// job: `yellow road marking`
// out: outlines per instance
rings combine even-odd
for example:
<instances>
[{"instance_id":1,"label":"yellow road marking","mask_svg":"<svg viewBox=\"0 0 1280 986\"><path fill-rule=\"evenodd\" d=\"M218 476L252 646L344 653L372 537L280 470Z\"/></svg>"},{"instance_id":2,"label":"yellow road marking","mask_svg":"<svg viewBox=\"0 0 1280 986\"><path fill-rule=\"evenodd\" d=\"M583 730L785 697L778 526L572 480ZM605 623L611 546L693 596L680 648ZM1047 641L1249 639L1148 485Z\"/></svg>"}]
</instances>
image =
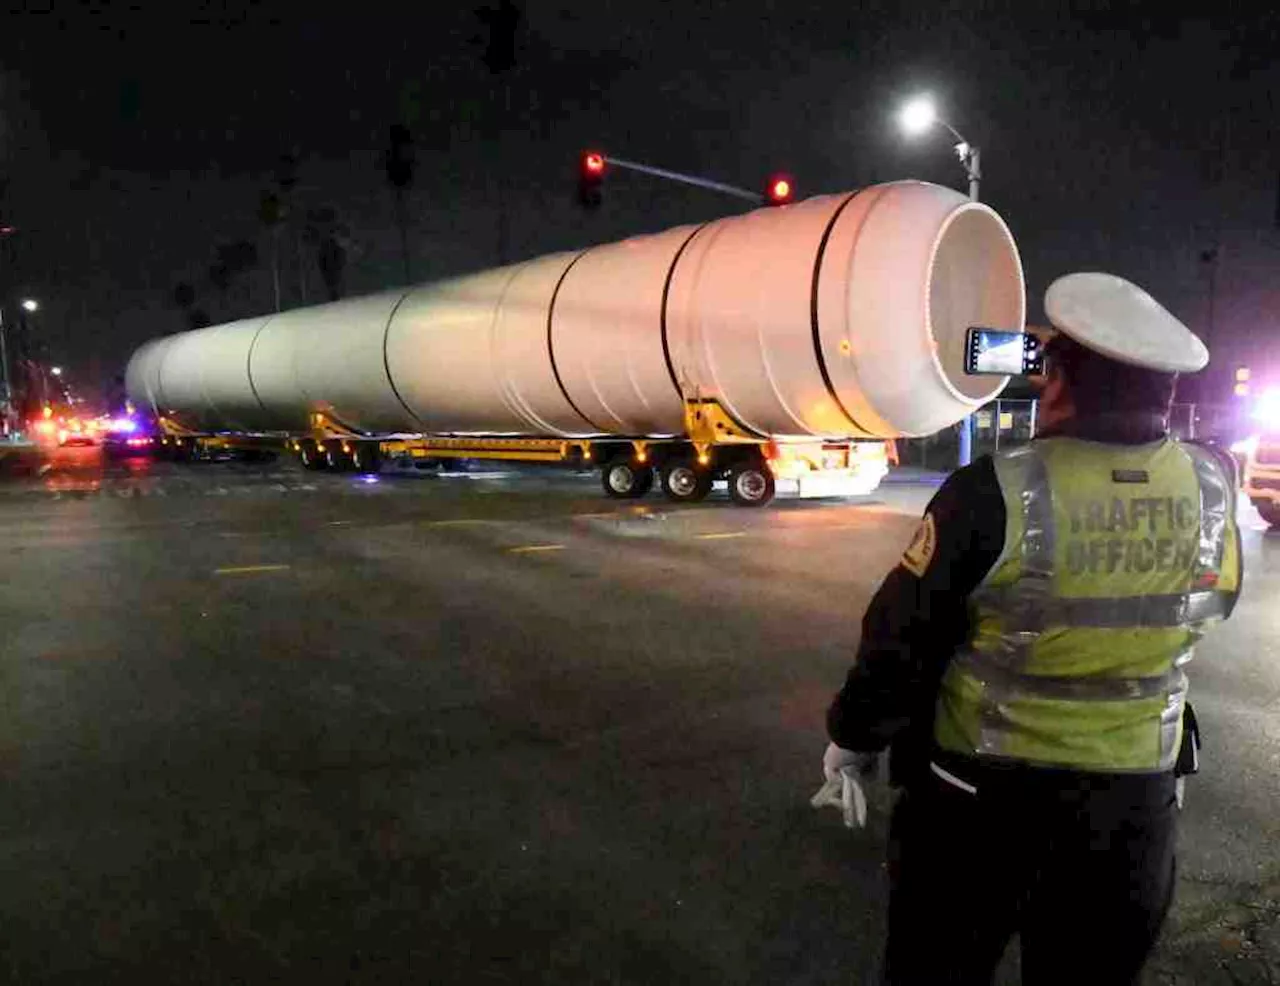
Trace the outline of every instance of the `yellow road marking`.
<instances>
[{"instance_id":1,"label":"yellow road marking","mask_svg":"<svg viewBox=\"0 0 1280 986\"><path fill-rule=\"evenodd\" d=\"M262 573L287 570L291 567L286 564L268 564L266 565L257 565L216 568L214 575L232 575Z\"/></svg>"},{"instance_id":2,"label":"yellow road marking","mask_svg":"<svg viewBox=\"0 0 1280 986\"><path fill-rule=\"evenodd\" d=\"M518 554L564 550L565 546L561 544L545 544L541 545L531 545L509 548L507 552Z\"/></svg>"},{"instance_id":3,"label":"yellow road marking","mask_svg":"<svg viewBox=\"0 0 1280 986\"><path fill-rule=\"evenodd\" d=\"M732 532L712 533L696 535L696 539L703 540L716 540L738 538L746 536L746 532L738 531L740 532Z\"/></svg>"},{"instance_id":4,"label":"yellow road marking","mask_svg":"<svg viewBox=\"0 0 1280 986\"><path fill-rule=\"evenodd\" d=\"M425 526L436 527L494 524L498 522L488 519L452 519L448 520L429 521L425 522Z\"/></svg>"}]
</instances>

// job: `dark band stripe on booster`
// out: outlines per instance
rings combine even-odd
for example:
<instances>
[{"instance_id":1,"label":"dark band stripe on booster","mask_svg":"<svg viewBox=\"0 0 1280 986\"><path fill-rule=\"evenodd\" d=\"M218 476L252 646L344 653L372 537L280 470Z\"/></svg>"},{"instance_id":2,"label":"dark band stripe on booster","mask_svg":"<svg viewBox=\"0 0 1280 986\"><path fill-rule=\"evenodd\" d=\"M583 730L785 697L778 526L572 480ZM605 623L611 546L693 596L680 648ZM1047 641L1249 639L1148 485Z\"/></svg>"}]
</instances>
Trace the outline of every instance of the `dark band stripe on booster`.
<instances>
[{"instance_id":1,"label":"dark band stripe on booster","mask_svg":"<svg viewBox=\"0 0 1280 986\"><path fill-rule=\"evenodd\" d=\"M672 384L682 402L686 398L681 389L670 352L668 334L668 320L667 315L669 295L676 268L684 252L694 239L709 223L705 223L696 227L683 242L676 252L669 266L664 283L661 299L660 318L660 336L664 361Z\"/></svg>"},{"instance_id":2,"label":"dark band stripe on booster","mask_svg":"<svg viewBox=\"0 0 1280 986\"><path fill-rule=\"evenodd\" d=\"M558 279L548 308L546 337L548 355L555 380L563 397L569 406L592 430L593 434L604 434L607 430L601 428L585 415L572 399L564 384L556 362L553 339L553 326L555 307L559 292L568 274L573 268L590 250L581 251L568 265Z\"/></svg>"},{"instance_id":3,"label":"dark band stripe on booster","mask_svg":"<svg viewBox=\"0 0 1280 986\"><path fill-rule=\"evenodd\" d=\"M861 434L870 438L871 432L859 423L857 419L841 401L833 384L823 353L819 328L818 306L820 277L826 248L834 227L844 211L862 192L858 191L849 195L834 212L824 231L817 250L813 270L810 305L812 339L815 356L821 377L831 398L839 409Z\"/></svg>"},{"instance_id":4,"label":"dark band stripe on booster","mask_svg":"<svg viewBox=\"0 0 1280 986\"><path fill-rule=\"evenodd\" d=\"M426 425L408 404L398 389L390 367L388 350L390 329L397 313L413 292L411 287L401 297L396 303L388 315L384 329L383 336L382 352L384 369L390 389L395 397L413 422L417 422L419 427L426 431Z\"/></svg>"}]
</instances>

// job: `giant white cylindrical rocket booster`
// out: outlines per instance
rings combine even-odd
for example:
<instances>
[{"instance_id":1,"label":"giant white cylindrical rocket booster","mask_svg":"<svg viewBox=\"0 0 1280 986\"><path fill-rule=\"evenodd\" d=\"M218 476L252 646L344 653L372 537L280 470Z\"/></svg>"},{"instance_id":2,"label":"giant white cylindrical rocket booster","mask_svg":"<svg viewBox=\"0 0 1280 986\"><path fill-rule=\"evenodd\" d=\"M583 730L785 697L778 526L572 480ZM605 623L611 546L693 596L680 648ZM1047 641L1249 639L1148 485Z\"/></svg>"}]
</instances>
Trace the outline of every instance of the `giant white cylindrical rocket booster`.
<instances>
[{"instance_id":1,"label":"giant white cylindrical rocket booster","mask_svg":"<svg viewBox=\"0 0 1280 986\"><path fill-rule=\"evenodd\" d=\"M658 436L682 433L686 400L716 398L743 426L764 436L883 437L931 434L963 417L998 393L1007 380L963 373L965 333L971 324L1021 330L1025 300L1021 263L1009 229L995 212L947 188L913 181L891 183L530 261L454 279L185 332L149 342L133 355L126 373L133 402L203 431L307 431L313 410L356 432L577 436L599 435Z\"/></svg>"}]
</instances>

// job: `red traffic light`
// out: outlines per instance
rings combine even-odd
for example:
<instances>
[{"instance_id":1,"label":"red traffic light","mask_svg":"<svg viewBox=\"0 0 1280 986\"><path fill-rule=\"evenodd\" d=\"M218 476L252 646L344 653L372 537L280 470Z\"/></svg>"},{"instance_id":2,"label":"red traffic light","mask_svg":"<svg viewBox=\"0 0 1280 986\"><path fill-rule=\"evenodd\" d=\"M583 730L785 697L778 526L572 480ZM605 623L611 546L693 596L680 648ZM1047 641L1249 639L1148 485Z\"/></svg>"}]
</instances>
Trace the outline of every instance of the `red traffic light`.
<instances>
[{"instance_id":1,"label":"red traffic light","mask_svg":"<svg viewBox=\"0 0 1280 986\"><path fill-rule=\"evenodd\" d=\"M792 180L788 176L778 175L769 179L766 188L765 198L768 205L782 205L790 203L793 199L795 190Z\"/></svg>"},{"instance_id":2,"label":"red traffic light","mask_svg":"<svg viewBox=\"0 0 1280 986\"><path fill-rule=\"evenodd\" d=\"M602 199L601 191L607 163L605 156L600 152L588 151L581 155L578 181L578 200L580 205L587 209L596 209L601 205Z\"/></svg>"}]
</instances>

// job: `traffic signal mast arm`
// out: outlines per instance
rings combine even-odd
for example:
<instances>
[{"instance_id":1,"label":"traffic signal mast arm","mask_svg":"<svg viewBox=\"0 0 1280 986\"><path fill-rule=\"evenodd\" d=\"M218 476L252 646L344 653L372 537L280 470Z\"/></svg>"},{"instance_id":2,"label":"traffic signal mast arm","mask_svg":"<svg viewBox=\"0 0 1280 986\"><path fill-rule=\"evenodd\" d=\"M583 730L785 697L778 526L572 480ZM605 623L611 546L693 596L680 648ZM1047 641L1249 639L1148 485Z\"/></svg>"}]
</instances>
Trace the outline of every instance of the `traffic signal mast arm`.
<instances>
[{"instance_id":1,"label":"traffic signal mast arm","mask_svg":"<svg viewBox=\"0 0 1280 986\"><path fill-rule=\"evenodd\" d=\"M787 175L775 174L765 185L763 194L725 182L718 182L697 174L689 174L621 158L612 158L597 151L589 151L581 157L581 179L587 192L595 192L595 200L590 205L599 205L599 185L607 168L617 168L665 179L669 182L678 182L739 198L757 205L788 205L795 197L795 184Z\"/></svg>"},{"instance_id":2,"label":"traffic signal mast arm","mask_svg":"<svg viewBox=\"0 0 1280 986\"><path fill-rule=\"evenodd\" d=\"M675 171L612 156L599 155L603 164L610 167L633 171L714 191L758 204L764 204L771 201L760 193L719 181Z\"/></svg>"}]
</instances>

